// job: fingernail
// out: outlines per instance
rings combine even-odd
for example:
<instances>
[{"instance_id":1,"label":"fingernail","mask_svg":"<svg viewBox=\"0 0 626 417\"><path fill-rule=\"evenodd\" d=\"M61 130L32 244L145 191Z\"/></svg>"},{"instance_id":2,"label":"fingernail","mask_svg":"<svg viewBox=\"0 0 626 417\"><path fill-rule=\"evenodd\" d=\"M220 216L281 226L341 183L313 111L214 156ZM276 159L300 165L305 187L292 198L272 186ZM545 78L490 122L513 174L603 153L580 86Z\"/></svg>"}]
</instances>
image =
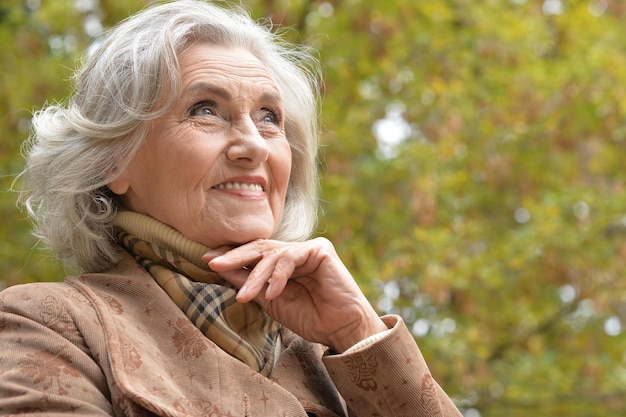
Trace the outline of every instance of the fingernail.
<instances>
[{"instance_id":1,"label":"fingernail","mask_svg":"<svg viewBox=\"0 0 626 417\"><path fill-rule=\"evenodd\" d=\"M237 293L237 294L236 298L239 300L247 298L246 297L248 292L248 288L244 285L245 286L241 287Z\"/></svg>"},{"instance_id":2,"label":"fingernail","mask_svg":"<svg viewBox=\"0 0 626 417\"><path fill-rule=\"evenodd\" d=\"M209 262L213 260L221 258L221 255L215 256L216 252L212 251L210 252L208 252L202 256L202 260L206 262Z\"/></svg>"}]
</instances>

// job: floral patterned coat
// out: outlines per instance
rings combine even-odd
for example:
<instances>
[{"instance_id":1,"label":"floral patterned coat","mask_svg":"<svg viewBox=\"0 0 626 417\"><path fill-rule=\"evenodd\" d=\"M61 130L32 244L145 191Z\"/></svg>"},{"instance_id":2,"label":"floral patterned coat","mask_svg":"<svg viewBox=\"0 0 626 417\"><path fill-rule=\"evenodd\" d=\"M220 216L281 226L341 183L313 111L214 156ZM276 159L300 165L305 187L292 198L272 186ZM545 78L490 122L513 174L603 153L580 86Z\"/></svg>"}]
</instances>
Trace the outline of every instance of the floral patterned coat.
<instances>
[{"instance_id":1,"label":"floral patterned coat","mask_svg":"<svg viewBox=\"0 0 626 417\"><path fill-rule=\"evenodd\" d=\"M73 414L84 416L250 416L460 416L459 411L433 379L409 331L399 317L387 316L383 319L393 329L383 339L350 354L326 355L322 346L310 343L285 330L282 335L282 351L270 379L262 376L218 348L195 327L144 270L127 255L117 266L108 272L68 278L64 283L37 283L11 287L0 293L0 415L20 414L54 416Z\"/></svg>"}]
</instances>

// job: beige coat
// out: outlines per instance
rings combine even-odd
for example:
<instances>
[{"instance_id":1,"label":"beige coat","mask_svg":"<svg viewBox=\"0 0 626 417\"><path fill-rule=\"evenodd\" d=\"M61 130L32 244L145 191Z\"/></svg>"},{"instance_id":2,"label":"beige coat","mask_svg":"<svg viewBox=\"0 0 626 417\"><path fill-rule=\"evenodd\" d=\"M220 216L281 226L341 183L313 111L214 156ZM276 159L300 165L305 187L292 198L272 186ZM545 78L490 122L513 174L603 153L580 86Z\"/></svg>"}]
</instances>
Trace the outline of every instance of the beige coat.
<instances>
[{"instance_id":1,"label":"beige coat","mask_svg":"<svg viewBox=\"0 0 626 417\"><path fill-rule=\"evenodd\" d=\"M106 273L69 278L63 283L39 283L11 287L0 293L0 415L22 414L56 416L72 414L84 416L277 416L461 416L457 409L433 379L409 331L398 317L388 316L383 319L393 330L383 339L357 352L340 355L325 355L321 346L307 342L290 332L283 330L282 341L283 350L269 379L262 376L218 348L195 327L144 270L128 256L119 265Z\"/></svg>"}]
</instances>

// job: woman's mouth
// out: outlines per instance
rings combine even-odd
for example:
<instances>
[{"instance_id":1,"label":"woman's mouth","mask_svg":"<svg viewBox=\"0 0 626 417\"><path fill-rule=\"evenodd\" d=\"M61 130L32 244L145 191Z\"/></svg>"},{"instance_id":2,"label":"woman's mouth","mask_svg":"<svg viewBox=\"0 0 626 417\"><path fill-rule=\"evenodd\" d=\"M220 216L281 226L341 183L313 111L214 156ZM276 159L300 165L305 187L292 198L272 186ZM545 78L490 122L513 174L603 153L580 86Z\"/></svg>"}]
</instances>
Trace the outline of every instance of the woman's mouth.
<instances>
[{"instance_id":1,"label":"woman's mouth","mask_svg":"<svg viewBox=\"0 0 626 417\"><path fill-rule=\"evenodd\" d=\"M227 183L222 183L217 185L212 188L222 190L236 190L251 191L255 191L262 192L263 188L260 184L256 183L231 182L230 182L225 182Z\"/></svg>"}]
</instances>

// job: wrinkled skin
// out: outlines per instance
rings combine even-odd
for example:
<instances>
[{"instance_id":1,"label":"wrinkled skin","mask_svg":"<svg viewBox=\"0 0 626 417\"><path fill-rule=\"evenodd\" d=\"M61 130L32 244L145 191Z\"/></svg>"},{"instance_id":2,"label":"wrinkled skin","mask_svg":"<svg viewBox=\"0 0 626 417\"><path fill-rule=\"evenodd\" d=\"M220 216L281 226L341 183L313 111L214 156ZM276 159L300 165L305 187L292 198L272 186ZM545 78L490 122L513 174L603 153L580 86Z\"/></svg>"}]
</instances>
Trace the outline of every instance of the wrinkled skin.
<instances>
[{"instance_id":1,"label":"wrinkled skin","mask_svg":"<svg viewBox=\"0 0 626 417\"><path fill-rule=\"evenodd\" d=\"M200 43L191 46L179 54L182 87L174 105L168 113L151 123L148 135L136 157L108 186L129 209L152 217L174 228L190 239L218 249L209 252L204 258L211 268L240 289L237 299L240 303L256 301L275 319L307 340L324 344L339 352L376 333L387 329L356 284L329 241L320 238L304 242L282 242L268 239L274 234L282 218L291 168L291 150L285 133L282 98L277 85L264 65L247 50Z\"/></svg>"},{"instance_id":2,"label":"wrinkled skin","mask_svg":"<svg viewBox=\"0 0 626 417\"><path fill-rule=\"evenodd\" d=\"M306 339L323 344L341 352L360 341L387 328L363 294L349 272L339 258L331 242L322 237L304 242L283 242L271 240L258 240L236 248L224 247L209 252L204 258L211 268L240 289L237 298L239 302L257 301L269 315Z\"/></svg>"}]
</instances>

